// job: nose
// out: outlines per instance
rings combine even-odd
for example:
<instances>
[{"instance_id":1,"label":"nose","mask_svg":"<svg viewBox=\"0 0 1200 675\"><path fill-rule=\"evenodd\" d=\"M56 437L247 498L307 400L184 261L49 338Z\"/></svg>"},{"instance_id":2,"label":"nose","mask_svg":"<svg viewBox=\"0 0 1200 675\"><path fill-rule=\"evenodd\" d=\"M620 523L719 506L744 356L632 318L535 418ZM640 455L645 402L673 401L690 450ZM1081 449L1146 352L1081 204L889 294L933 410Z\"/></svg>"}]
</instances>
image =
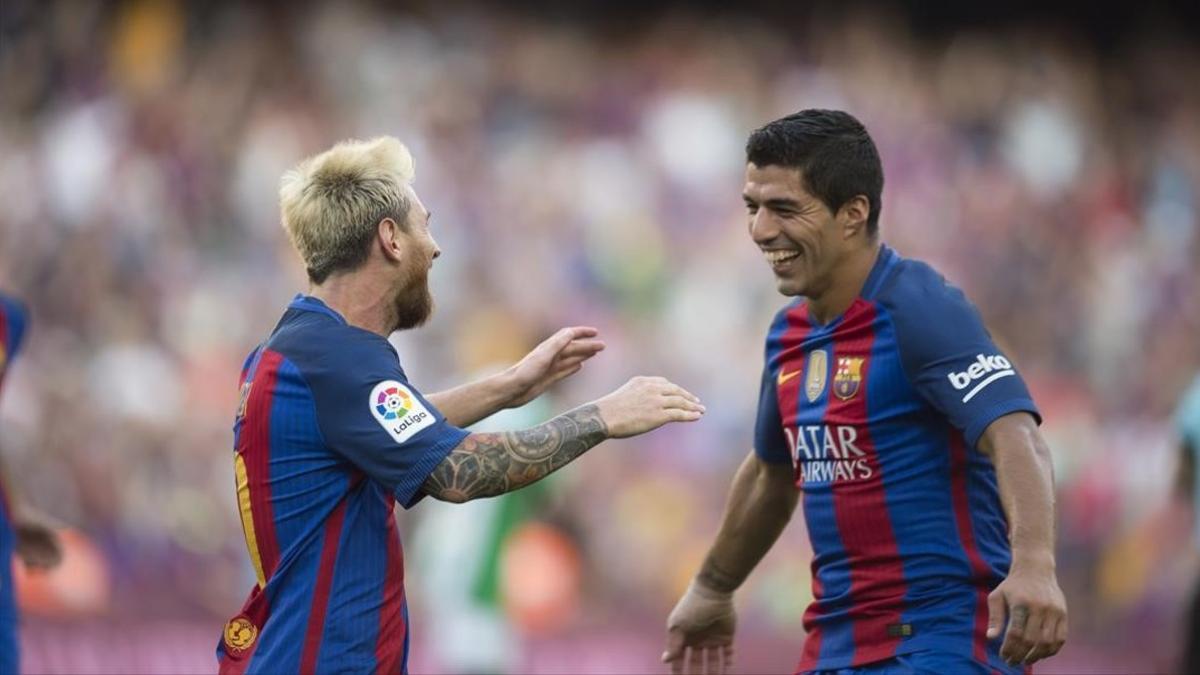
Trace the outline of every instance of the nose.
<instances>
[{"instance_id":1,"label":"nose","mask_svg":"<svg viewBox=\"0 0 1200 675\"><path fill-rule=\"evenodd\" d=\"M750 233L754 241L760 245L768 243L773 240L778 236L780 231L777 222L771 215L769 209L764 208L760 208L751 216L750 227Z\"/></svg>"}]
</instances>

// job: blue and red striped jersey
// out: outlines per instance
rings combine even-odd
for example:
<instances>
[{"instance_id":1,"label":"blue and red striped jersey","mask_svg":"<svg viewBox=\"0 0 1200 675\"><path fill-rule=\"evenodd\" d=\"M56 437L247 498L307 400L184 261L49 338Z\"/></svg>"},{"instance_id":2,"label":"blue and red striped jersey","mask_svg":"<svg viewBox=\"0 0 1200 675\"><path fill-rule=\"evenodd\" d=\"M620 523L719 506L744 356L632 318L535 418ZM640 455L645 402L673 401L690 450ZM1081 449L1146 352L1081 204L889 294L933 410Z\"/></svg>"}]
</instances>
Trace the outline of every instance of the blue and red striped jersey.
<instances>
[{"instance_id":1,"label":"blue and red striped jersey","mask_svg":"<svg viewBox=\"0 0 1200 675\"><path fill-rule=\"evenodd\" d=\"M248 551L258 579L240 613L228 622L217 650L220 672L405 672L408 648L408 620L403 581L403 556L393 510L395 502L409 508L421 498L420 488L432 471L468 433L451 425L408 381L394 349L383 337L351 325L317 298L296 296L267 341L250 353L241 376L241 397L234 427L236 493Z\"/></svg>"},{"instance_id":2,"label":"blue and red striped jersey","mask_svg":"<svg viewBox=\"0 0 1200 675\"><path fill-rule=\"evenodd\" d=\"M1006 673L1009 669L998 656L999 641L986 641L987 594L1007 576L1011 552L993 464L975 446L987 426L1003 415L1025 410L1041 420L1028 390L1009 359L996 346L966 296L925 263L904 259L884 245L861 293L843 315L823 325L815 322L801 298L779 311L768 334L755 437L755 451L765 462L793 464L812 548L813 602L803 616L807 635L799 667L801 671L857 666L924 649L961 654Z\"/></svg>"}]
</instances>

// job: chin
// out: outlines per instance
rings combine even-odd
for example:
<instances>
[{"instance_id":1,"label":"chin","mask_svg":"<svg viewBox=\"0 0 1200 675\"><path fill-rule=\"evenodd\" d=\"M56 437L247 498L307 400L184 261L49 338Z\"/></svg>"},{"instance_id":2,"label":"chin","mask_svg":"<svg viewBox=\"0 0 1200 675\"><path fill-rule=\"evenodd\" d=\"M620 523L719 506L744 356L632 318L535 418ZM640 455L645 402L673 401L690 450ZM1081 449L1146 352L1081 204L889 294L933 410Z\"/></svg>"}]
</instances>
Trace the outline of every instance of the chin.
<instances>
[{"instance_id":1,"label":"chin","mask_svg":"<svg viewBox=\"0 0 1200 675\"><path fill-rule=\"evenodd\" d=\"M804 295L804 285L797 280L782 278L777 278L777 289L780 294L790 297Z\"/></svg>"}]
</instances>

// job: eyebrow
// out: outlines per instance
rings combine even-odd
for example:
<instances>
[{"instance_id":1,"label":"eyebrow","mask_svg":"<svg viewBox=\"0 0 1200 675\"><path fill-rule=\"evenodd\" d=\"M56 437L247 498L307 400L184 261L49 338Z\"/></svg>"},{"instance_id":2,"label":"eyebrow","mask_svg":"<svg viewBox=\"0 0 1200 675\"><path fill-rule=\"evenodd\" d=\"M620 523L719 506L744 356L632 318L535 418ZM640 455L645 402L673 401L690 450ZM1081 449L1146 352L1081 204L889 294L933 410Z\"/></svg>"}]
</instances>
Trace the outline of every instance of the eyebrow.
<instances>
[{"instance_id":1,"label":"eyebrow","mask_svg":"<svg viewBox=\"0 0 1200 675\"><path fill-rule=\"evenodd\" d=\"M804 206L797 200L785 198L773 198L764 201L760 204L774 210L781 209L801 210ZM748 195L743 194L743 199L747 205L759 205L759 202Z\"/></svg>"}]
</instances>

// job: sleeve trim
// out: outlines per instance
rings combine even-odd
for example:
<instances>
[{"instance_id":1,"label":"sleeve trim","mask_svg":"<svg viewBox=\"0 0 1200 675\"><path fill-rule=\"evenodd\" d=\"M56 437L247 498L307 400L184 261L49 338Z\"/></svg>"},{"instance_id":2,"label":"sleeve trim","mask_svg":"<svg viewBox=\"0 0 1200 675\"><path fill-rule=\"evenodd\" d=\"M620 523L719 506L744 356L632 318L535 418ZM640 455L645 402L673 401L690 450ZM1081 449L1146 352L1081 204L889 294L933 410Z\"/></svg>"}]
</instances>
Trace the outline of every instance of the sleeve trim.
<instances>
[{"instance_id":1,"label":"sleeve trim","mask_svg":"<svg viewBox=\"0 0 1200 675\"><path fill-rule=\"evenodd\" d=\"M1031 398L1020 398L1001 401L985 409L974 417L971 422L964 431L964 436L969 448L976 448L979 439L988 426L1001 417L1016 412L1027 412L1031 414L1039 426L1042 422L1042 417Z\"/></svg>"},{"instance_id":2,"label":"sleeve trim","mask_svg":"<svg viewBox=\"0 0 1200 675\"><path fill-rule=\"evenodd\" d=\"M400 504L406 509L412 508L424 495L419 490L429 476L436 468L471 432L451 427L456 433L452 432L427 451L421 461L416 464L411 471L407 472L408 479L394 489L393 493Z\"/></svg>"}]
</instances>

